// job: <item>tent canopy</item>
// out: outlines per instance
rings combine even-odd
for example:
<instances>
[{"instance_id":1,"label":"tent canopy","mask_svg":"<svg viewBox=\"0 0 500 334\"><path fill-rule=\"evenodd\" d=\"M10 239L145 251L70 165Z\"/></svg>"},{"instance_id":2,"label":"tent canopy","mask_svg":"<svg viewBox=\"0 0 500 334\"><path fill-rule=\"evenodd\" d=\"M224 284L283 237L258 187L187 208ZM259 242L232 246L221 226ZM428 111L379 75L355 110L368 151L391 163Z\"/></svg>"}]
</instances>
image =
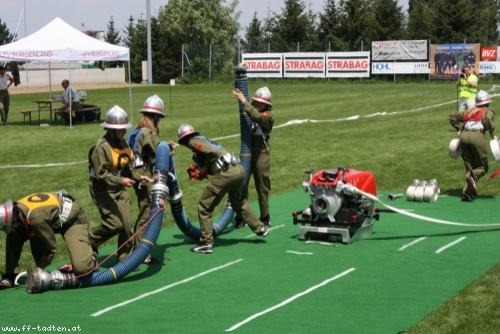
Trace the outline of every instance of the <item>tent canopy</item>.
<instances>
[{"instance_id":1,"label":"tent canopy","mask_svg":"<svg viewBox=\"0 0 500 334\"><path fill-rule=\"evenodd\" d=\"M58 17L36 32L24 38L12 43L0 46L0 61L43 61L47 62L56 61L94 61L98 60L115 61L117 60L128 61L130 57L129 48L106 43L89 36L74 28Z\"/></svg>"}]
</instances>

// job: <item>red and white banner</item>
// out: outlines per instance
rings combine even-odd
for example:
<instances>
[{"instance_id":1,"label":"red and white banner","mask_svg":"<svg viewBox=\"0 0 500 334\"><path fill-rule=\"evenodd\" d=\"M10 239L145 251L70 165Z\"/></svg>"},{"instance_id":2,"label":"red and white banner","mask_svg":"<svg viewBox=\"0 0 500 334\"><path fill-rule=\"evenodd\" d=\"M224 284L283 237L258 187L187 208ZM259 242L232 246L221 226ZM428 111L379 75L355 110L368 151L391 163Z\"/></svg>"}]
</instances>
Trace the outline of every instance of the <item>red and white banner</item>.
<instances>
[{"instance_id":1,"label":"red and white banner","mask_svg":"<svg viewBox=\"0 0 500 334\"><path fill-rule=\"evenodd\" d=\"M489 47L481 47L481 51L480 58L481 61L495 61L499 60L498 57L499 52L498 51L498 47L496 46L493 46Z\"/></svg>"},{"instance_id":2,"label":"red and white banner","mask_svg":"<svg viewBox=\"0 0 500 334\"><path fill-rule=\"evenodd\" d=\"M247 77L283 77L282 70L283 66L281 53L253 53L251 54L242 54L242 61L247 64Z\"/></svg>"},{"instance_id":3,"label":"red and white banner","mask_svg":"<svg viewBox=\"0 0 500 334\"><path fill-rule=\"evenodd\" d=\"M284 69L283 77L316 77L325 78L325 53L283 53Z\"/></svg>"},{"instance_id":4,"label":"red and white banner","mask_svg":"<svg viewBox=\"0 0 500 334\"><path fill-rule=\"evenodd\" d=\"M376 41L372 42L372 61L397 60L427 60L427 54L428 44L427 40L401 40L399 41Z\"/></svg>"},{"instance_id":5,"label":"red and white banner","mask_svg":"<svg viewBox=\"0 0 500 334\"><path fill-rule=\"evenodd\" d=\"M369 77L370 71L370 52L335 52L331 53L326 53L326 77Z\"/></svg>"}]
</instances>

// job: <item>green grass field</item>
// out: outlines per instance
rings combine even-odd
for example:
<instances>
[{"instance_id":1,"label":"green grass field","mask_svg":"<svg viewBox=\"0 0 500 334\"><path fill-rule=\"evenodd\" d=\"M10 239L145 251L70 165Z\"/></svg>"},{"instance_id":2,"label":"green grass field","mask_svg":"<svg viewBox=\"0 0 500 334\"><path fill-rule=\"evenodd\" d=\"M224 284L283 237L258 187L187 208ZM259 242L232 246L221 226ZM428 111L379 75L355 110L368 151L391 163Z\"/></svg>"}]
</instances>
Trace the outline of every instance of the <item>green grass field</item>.
<instances>
[{"instance_id":1,"label":"green grass field","mask_svg":"<svg viewBox=\"0 0 500 334\"><path fill-rule=\"evenodd\" d=\"M273 95L273 104L276 120L271 138L272 156L272 196L282 195L299 189L308 169L315 171L326 168L345 167L371 171L375 175L378 189L392 190L404 193L414 179L426 180L437 179L442 194L458 196L462 190L463 166L461 160L452 160L448 154L448 144L457 134L448 121L448 114L456 109L456 90L453 83L414 83L410 84L308 81L304 82L250 81L250 94L263 85L268 85ZM2 186L0 202L18 199L32 192L65 189L77 199L86 210L93 225L99 225L99 214L88 193L87 153L94 143L105 131L96 123L77 124L72 128L61 125L39 127L35 116L32 126L25 125L18 110L34 108L33 100L48 97L47 93L11 95L11 108L8 127L0 127L1 148L0 179ZM177 130L180 124L189 123L203 134L216 139L229 151L238 152L240 147L238 106L231 95L232 85L213 84L209 85L133 87L132 114L134 126L141 117L137 111L148 96L156 93L164 100L166 116L159 125L162 139L177 139ZM484 333L482 325L491 321L500 329L500 266L497 264L483 276L433 312L407 333ZM191 162L191 153L181 146L174 154L186 211L192 222L196 220L196 204L205 182L189 182L184 171ZM128 88L87 90L88 102L102 107L101 122L107 110L116 104L130 111ZM500 197L499 179L489 180L488 176L500 166L490 155L490 172L477 183L479 195ZM27 244L22 259L22 268L26 269L33 265ZM64 244L59 237L59 253L55 261L62 261L68 257ZM167 213L164 220L164 228L174 225L173 218ZM481 83L481 89L492 90L494 83ZM273 216L273 211L281 211L271 207L271 221L286 218ZM450 208L467 206L458 199ZM4 269L4 254L0 253L0 269ZM130 192L133 203L133 215L137 213L132 190ZM4 249L4 235L0 239L0 249ZM250 202L257 198L251 188ZM291 207L284 211L293 211L301 208ZM495 97L492 106L494 110L497 103ZM389 317L378 321L392 321ZM46 112L41 120L49 118Z\"/></svg>"}]
</instances>

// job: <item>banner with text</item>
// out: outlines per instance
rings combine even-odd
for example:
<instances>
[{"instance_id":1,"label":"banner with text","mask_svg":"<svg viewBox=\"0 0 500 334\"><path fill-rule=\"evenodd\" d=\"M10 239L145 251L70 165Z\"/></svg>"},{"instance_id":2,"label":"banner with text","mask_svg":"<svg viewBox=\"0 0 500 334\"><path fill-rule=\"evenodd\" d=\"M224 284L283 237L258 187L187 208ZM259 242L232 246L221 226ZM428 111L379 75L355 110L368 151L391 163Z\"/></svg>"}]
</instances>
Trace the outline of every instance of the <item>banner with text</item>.
<instances>
[{"instance_id":1,"label":"banner with text","mask_svg":"<svg viewBox=\"0 0 500 334\"><path fill-rule=\"evenodd\" d=\"M325 78L325 53L314 53L311 52L307 53L283 53L283 59L284 63L283 74L284 77L312 77Z\"/></svg>"},{"instance_id":2,"label":"banner with text","mask_svg":"<svg viewBox=\"0 0 500 334\"><path fill-rule=\"evenodd\" d=\"M481 53L480 60L483 61L500 61L499 55L500 55L499 51L500 47L496 46L490 46L488 47L481 47Z\"/></svg>"},{"instance_id":3,"label":"banner with text","mask_svg":"<svg viewBox=\"0 0 500 334\"><path fill-rule=\"evenodd\" d=\"M429 74L429 62L374 62L371 65L372 75L384 74Z\"/></svg>"},{"instance_id":4,"label":"banner with text","mask_svg":"<svg viewBox=\"0 0 500 334\"><path fill-rule=\"evenodd\" d=\"M479 60L480 62L480 44L431 44L430 49L430 69L431 79L457 79L464 65L470 65L472 72L475 72L477 76L480 72Z\"/></svg>"},{"instance_id":5,"label":"banner with text","mask_svg":"<svg viewBox=\"0 0 500 334\"><path fill-rule=\"evenodd\" d=\"M242 56L242 61L247 63L247 77L282 77L282 53L259 53L245 54L245 52Z\"/></svg>"},{"instance_id":6,"label":"banner with text","mask_svg":"<svg viewBox=\"0 0 500 334\"><path fill-rule=\"evenodd\" d=\"M500 61L481 61L480 64L480 72L483 74L489 74L500 73Z\"/></svg>"},{"instance_id":7,"label":"banner with text","mask_svg":"<svg viewBox=\"0 0 500 334\"><path fill-rule=\"evenodd\" d=\"M370 52L335 52L331 53L326 53L326 77L330 78L339 77L369 77L370 73Z\"/></svg>"},{"instance_id":8,"label":"banner with text","mask_svg":"<svg viewBox=\"0 0 500 334\"><path fill-rule=\"evenodd\" d=\"M403 40L401 41L376 41L372 42L372 61L391 60L427 60L427 52L428 44L427 40Z\"/></svg>"}]
</instances>

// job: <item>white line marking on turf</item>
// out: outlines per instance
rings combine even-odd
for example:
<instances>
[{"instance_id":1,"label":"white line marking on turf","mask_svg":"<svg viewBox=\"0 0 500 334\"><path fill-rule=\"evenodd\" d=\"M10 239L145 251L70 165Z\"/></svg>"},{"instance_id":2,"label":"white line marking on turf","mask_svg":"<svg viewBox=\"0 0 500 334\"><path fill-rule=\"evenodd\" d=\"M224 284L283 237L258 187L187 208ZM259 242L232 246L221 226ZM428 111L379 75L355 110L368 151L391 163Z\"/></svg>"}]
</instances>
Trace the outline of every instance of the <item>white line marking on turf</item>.
<instances>
[{"instance_id":1,"label":"white line marking on turf","mask_svg":"<svg viewBox=\"0 0 500 334\"><path fill-rule=\"evenodd\" d=\"M287 226L285 225L280 225L278 226L277 226L270 228L267 229L269 232L273 230L279 228ZM248 238L256 236L256 234L254 233L245 237L243 238Z\"/></svg>"},{"instance_id":2,"label":"white line marking on turf","mask_svg":"<svg viewBox=\"0 0 500 334\"><path fill-rule=\"evenodd\" d=\"M293 301L298 298L307 294L313 291L318 288L323 286L333 281L346 275L355 270L355 268L350 268L342 273L331 278L298 294L268 309L261 312L257 313L238 323L225 331L232 331L260 316L272 311L285 305Z\"/></svg>"},{"instance_id":3,"label":"white line marking on turf","mask_svg":"<svg viewBox=\"0 0 500 334\"><path fill-rule=\"evenodd\" d=\"M417 243L426 239L428 237L422 237L418 239L417 239L412 242L405 245L398 249L398 251L401 251Z\"/></svg>"},{"instance_id":4,"label":"white line marking on turf","mask_svg":"<svg viewBox=\"0 0 500 334\"><path fill-rule=\"evenodd\" d=\"M89 161L79 161L79 162L59 163L38 164L30 165L8 165L0 166L0 169L11 168L31 168L48 167L52 167L63 166L74 165L79 164L86 163Z\"/></svg>"},{"instance_id":5,"label":"white line marking on turf","mask_svg":"<svg viewBox=\"0 0 500 334\"><path fill-rule=\"evenodd\" d=\"M218 267L211 269L196 275L188 278L181 281L176 282L153 291L148 293L143 294L137 297L104 309L93 314L91 316L95 317L103 314L114 309L121 307L136 301L147 297L154 294L158 293L176 286L190 281L221 269L223 269L234 264L241 262L244 259L239 259L237 260Z\"/></svg>"},{"instance_id":6,"label":"white line marking on turf","mask_svg":"<svg viewBox=\"0 0 500 334\"><path fill-rule=\"evenodd\" d=\"M313 253L307 252L301 252L291 251L289 250L285 252L299 255L313 255Z\"/></svg>"},{"instance_id":7,"label":"white line marking on turf","mask_svg":"<svg viewBox=\"0 0 500 334\"><path fill-rule=\"evenodd\" d=\"M435 253L438 254L445 250L446 249L464 240L465 238L466 240L466 237L462 237L453 242L449 244L444 246L436 251Z\"/></svg>"}]
</instances>

